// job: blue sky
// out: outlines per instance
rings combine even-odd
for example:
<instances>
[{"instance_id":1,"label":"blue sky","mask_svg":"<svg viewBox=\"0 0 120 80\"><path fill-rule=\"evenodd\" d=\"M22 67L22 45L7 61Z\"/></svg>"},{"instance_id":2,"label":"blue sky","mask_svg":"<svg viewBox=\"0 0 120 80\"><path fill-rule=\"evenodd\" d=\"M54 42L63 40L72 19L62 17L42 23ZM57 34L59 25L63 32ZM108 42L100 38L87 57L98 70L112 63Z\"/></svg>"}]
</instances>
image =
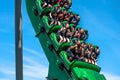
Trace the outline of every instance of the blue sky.
<instances>
[{"instance_id":1,"label":"blue sky","mask_svg":"<svg viewBox=\"0 0 120 80\"><path fill-rule=\"evenodd\" d=\"M98 60L98 64L102 69L101 68L101 73L105 73L104 74L108 80L119 80L120 78L120 68L119 70L120 64L120 52L119 54L120 46L119 48L120 42L120 38L119 40L120 34L120 15L119 17L120 11L120 4L119 6L120 1L118 0L91 0L93 1L87 0L74 0L73 3L72 8L71 8L73 12L78 13L79 13L81 17L80 26L88 30L89 32L89 39L86 41L100 46L101 52L100 56ZM48 66L49 64L45 56L41 46L38 40L35 36L35 33L32 26L26 11L25 1L23 0L22 5L22 10L23 15L22 18L23 20L22 24L23 28L23 52L24 58L23 56L24 64L24 80L44 80L47 75L48 71ZM12 0L11 1L3 0L0 4L0 51L1 51L0 58L0 63L1 61L0 68L0 80L15 80L15 49L14 42L15 44L14 36L15 38L14 21L14 1Z\"/></svg>"}]
</instances>

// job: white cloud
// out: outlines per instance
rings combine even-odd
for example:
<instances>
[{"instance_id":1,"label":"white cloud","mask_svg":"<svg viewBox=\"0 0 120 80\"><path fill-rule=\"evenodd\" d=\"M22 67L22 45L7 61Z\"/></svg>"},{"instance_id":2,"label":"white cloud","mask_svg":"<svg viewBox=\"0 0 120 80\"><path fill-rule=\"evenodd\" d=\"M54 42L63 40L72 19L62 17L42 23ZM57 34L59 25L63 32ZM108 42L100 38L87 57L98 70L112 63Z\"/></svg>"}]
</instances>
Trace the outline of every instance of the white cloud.
<instances>
[{"instance_id":1,"label":"white cloud","mask_svg":"<svg viewBox=\"0 0 120 80\"><path fill-rule=\"evenodd\" d=\"M29 80L27 79L32 80L44 80L45 78L46 76L47 78L48 68L48 67L41 64L36 61L33 61L35 60L28 58L30 57L24 57L27 58L23 60L29 62L27 64L23 64L23 74L24 80ZM0 68L0 74L4 75L4 77L2 78L0 78L0 80L14 80L15 78L15 68L14 70L15 67L14 66L10 66L10 67L6 65L1 67Z\"/></svg>"},{"instance_id":2,"label":"white cloud","mask_svg":"<svg viewBox=\"0 0 120 80\"><path fill-rule=\"evenodd\" d=\"M117 75L110 73L103 72L103 73L107 80L120 80L120 75Z\"/></svg>"},{"instance_id":3,"label":"white cloud","mask_svg":"<svg viewBox=\"0 0 120 80\"><path fill-rule=\"evenodd\" d=\"M45 66L41 64L36 61L34 61L34 60L27 57L25 57L24 60L25 61L29 63L27 64L22 65L24 66L24 76L29 77L27 76L34 78L43 78L47 77L48 70L47 66Z\"/></svg>"},{"instance_id":4,"label":"white cloud","mask_svg":"<svg viewBox=\"0 0 120 80\"><path fill-rule=\"evenodd\" d=\"M40 53L32 49L24 47L23 50L28 51L30 53L37 55Z\"/></svg>"},{"instance_id":5,"label":"white cloud","mask_svg":"<svg viewBox=\"0 0 120 80\"><path fill-rule=\"evenodd\" d=\"M8 65L2 66L0 68L0 75L4 75L0 77L0 80L14 80L15 78L15 71L13 66L12 68L10 64L9 66Z\"/></svg>"},{"instance_id":6,"label":"white cloud","mask_svg":"<svg viewBox=\"0 0 120 80\"><path fill-rule=\"evenodd\" d=\"M32 56L35 56L40 58L46 58L45 55L42 54L42 51L38 52L37 50L26 47L23 47L23 57L25 57L26 55L32 55ZM7 45L6 43L2 43L4 45L9 47L11 47L12 50L11 50L13 54L15 51L12 49L15 48L15 44L10 44L9 42ZM5 44L6 44L6 45Z\"/></svg>"},{"instance_id":7,"label":"white cloud","mask_svg":"<svg viewBox=\"0 0 120 80\"><path fill-rule=\"evenodd\" d=\"M44 80L45 78L46 76L47 78L48 72L48 66L47 68L46 64L42 63L44 64L40 64L45 60L44 58L46 57L44 55L32 49L28 48L26 48L24 47L23 49L25 53L26 50L27 54L31 54L33 56L26 55L25 54L23 58L24 64L23 63L24 76L24 80L28 80L30 77L30 80L38 80L36 79L40 80ZM40 62L43 58L44 60L42 62Z\"/></svg>"},{"instance_id":8,"label":"white cloud","mask_svg":"<svg viewBox=\"0 0 120 80\"><path fill-rule=\"evenodd\" d=\"M24 55L23 61L27 63L25 63L23 64L24 74L24 80L45 80L45 76L46 78L48 74L48 67L43 64L42 64L38 61L42 60L40 58L37 62L37 58L35 61L34 58L36 56L38 56L42 58L44 56L40 56L43 55L38 52L29 48L24 48L23 50L27 52L27 54L31 54L35 56L33 57L29 57L29 55ZM0 78L0 80L14 80L15 78L15 66L12 64L8 65L10 66L6 65L0 66L0 74L5 75L5 77ZM103 73L105 76L107 80L120 80L120 76L118 75L113 74L111 73L103 72ZM12 47L15 45L11 45Z\"/></svg>"},{"instance_id":9,"label":"white cloud","mask_svg":"<svg viewBox=\"0 0 120 80\"><path fill-rule=\"evenodd\" d=\"M1 67L0 69L0 73L2 73L8 75L14 75L16 73L14 71L6 66L7 67Z\"/></svg>"},{"instance_id":10,"label":"white cloud","mask_svg":"<svg viewBox=\"0 0 120 80\"><path fill-rule=\"evenodd\" d=\"M23 50L34 55L34 56L43 57L43 55L39 54L41 53L29 48L23 47Z\"/></svg>"},{"instance_id":11,"label":"white cloud","mask_svg":"<svg viewBox=\"0 0 120 80\"><path fill-rule=\"evenodd\" d=\"M48 69L48 68L42 65L35 66L33 65L24 65L24 76L26 77L39 78L43 78L47 77Z\"/></svg>"},{"instance_id":12,"label":"white cloud","mask_svg":"<svg viewBox=\"0 0 120 80\"><path fill-rule=\"evenodd\" d=\"M24 53L26 51L27 56L26 54L25 56L24 54L23 61L23 74L24 80L45 80L45 77L47 77L48 70L48 66L47 68L46 64L41 64L40 60L44 59L45 57L43 55L36 51L28 48L23 48ZM15 80L15 65L11 64L16 62L11 62L10 60L11 65L10 63L8 67L8 62L4 64L7 64L5 65L0 66L0 75L4 75L4 76L0 78L0 80ZM31 54L33 56L30 56L27 54ZM11 47L14 47L14 45L11 45ZM38 58L35 58L36 57Z\"/></svg>"}]
</instances>

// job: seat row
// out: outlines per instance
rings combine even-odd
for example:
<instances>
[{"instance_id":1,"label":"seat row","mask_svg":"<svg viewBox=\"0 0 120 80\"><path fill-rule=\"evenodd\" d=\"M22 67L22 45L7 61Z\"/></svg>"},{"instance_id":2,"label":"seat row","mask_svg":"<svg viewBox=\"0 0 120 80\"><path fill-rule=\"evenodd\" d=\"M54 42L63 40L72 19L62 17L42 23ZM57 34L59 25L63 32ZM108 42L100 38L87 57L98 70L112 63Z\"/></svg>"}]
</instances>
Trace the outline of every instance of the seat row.
<instances>
[{"instance_id":1,"label":"seat row","mask_svg":"<svg viewBox=\"0 0 120 80\"><path fill-rule=\"evenodd\" d=\"M35 0L35 3L38 10L39 15L38 15L41 20L43 21L45 29L47 33L50 37L54 44L56 51L66 51L66 55L68 56L68 59L70 62L74 60L77 60L94 64L96 65L96 62L99 55L100 51L98 46L95 46L89 43L85 43L85 42L88 38L88 31L78 26L77 26L80 20L80 16L79 15L74 13L69 9L71 5L71 0L69 3L69 0L62 0L64 1L58 0L40 0Z\"/></svg>"}]
</instances>

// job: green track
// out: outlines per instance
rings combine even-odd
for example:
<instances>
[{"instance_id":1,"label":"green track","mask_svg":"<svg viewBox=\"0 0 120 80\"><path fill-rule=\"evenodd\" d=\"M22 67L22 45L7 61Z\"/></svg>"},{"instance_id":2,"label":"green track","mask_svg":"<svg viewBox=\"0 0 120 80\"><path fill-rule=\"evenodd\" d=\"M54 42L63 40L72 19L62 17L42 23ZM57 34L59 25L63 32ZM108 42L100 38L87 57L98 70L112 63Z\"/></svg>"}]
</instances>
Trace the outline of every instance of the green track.
<instances>
[{"instance_id":1,"label":"green track","mask_svg":"<svg viewBox=\"0 0 120 80\"><path fill-rule=\"evenodd\" d=\"M26 3L28 14L34 29L36 33L36 38L37 36L41 44L45 54L49 62L49 70L47 79L50 80L106 80L104 76L98 72L100 72L100 67L96 66L95 65L84 62L78 61L74 60L76 61L69 62L68 58L67 57L66 52L63 50L68 47L72 44L72 42L68 43L63 43L61 44L57 43L55 35L55 33L53 33L57 28L56 29L52 28L51 28L46 24L46 20L47 20L45 16L41 19L39 16L43 10L42 9L40 5L41 4L41 0L26 0ZM38 12L35 11L38 10Z\"/></svg>"}]
</instances>

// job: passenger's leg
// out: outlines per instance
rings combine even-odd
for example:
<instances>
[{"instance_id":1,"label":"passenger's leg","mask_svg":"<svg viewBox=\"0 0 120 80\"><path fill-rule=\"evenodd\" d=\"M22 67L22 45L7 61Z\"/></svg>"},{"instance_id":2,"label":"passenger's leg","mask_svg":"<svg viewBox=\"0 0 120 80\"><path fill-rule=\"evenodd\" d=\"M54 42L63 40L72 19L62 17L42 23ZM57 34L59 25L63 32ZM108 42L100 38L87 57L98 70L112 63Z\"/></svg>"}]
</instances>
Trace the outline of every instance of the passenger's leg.
<instances>
[{"instance_id":1,"label":"passenger's leg","mask_svg":"<svg viewBox=\"0 0 120 80\"><path fill-rule=\"evenodd\" d=\"M59 38L60 37L59 43L61 43L63 40L63 38L60 34Z\"/></svg>"}]
</instances>

